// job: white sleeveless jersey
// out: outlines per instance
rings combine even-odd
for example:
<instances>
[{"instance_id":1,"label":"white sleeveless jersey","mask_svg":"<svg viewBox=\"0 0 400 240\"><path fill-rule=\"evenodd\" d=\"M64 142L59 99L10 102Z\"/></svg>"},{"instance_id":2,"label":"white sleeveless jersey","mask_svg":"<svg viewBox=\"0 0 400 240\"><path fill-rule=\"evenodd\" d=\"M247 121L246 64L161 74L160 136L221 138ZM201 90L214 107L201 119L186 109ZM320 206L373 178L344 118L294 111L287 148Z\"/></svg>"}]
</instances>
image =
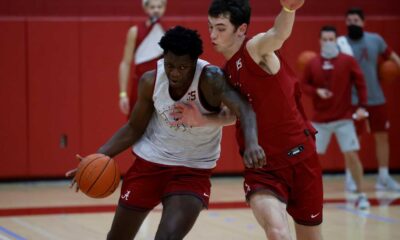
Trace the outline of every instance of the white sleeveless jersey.
<instances>
[{"instance_id":1,"label":"white sleeveless jersey","mask_svg":"<svg viewBox=\"0 0 400 240\"><path fill-rule=\"evenodd\" d=\"M188 103L190 101L194 101L201 113L206 114L212 113L202 106L199 97L199 80L202 71L208 62L198 59L194 78L191 85L183 97L178 101L174 101L169 94L169 82L166 74L164 70L164 59L160 59L157 63L157 72L155 85L153 95L153 99L155 110L151 119L143 136L133 147L133 151L140 157L148 161L165 165L184 166L193 168L210 169L214 167L220 155L220 144L222 133L222 127L189 127L184 125L176 126L169 126L173 120L170 114L172 113L174 104L178 102Z\"/></svg>"}]
</instances>

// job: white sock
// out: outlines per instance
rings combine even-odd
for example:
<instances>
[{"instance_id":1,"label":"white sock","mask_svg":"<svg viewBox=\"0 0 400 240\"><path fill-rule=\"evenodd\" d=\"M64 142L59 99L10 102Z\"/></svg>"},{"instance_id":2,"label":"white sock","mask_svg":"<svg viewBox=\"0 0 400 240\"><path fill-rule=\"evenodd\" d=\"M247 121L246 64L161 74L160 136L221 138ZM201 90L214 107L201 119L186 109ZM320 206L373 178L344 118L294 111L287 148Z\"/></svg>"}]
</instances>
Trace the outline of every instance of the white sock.
<instances>
[{"instance_id":1,"label":"white sock","mask_svg":"<svg viewBox=\"0 0 400 240\"><path fill-rule=\"evenodd\" d=\"M379 176L381 179L385 179L389 177L389 174L388 167L379 167Z\"/></svg>"},{"instance_id":2,"label":"white sock","mask_svg":"<svg viewBox=\"0 0 400 240\"><path fill-rule=\"evenodd\" d=\"M346 168L345 173L345 177L347 181L351 181L352 179L352 175L350 169Z\"/></svg>"}]
</instances>

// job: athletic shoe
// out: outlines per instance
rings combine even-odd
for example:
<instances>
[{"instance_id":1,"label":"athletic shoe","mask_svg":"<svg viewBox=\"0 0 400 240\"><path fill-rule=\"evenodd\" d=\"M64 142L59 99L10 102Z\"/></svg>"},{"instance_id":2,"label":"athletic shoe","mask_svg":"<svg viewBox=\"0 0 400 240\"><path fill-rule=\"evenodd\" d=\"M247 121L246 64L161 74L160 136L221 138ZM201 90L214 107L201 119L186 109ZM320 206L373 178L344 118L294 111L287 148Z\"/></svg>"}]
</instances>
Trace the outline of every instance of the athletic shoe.
<instances>
[{"instance_id":1,"label":"athletic shoe","mask_svg":"<svg viewBox=\"0 0 400 240\"><path fill-rule=\"evenodd\" d=\"M375 186L376 190L383 191L400 191L400 185L396 180L389 176L385 178L379 177L378 175L377 181Z\"/></svg>"},{"instance_id":2,"label":"athletic shoe","mask_svg":"<svg viewBox=\"0 0 400 240\"><path fill-rule=\"evenodd\" d=\"M370 207L370 203L368 199L366 194L364 193L360 193L358 196L358 197L355 203L356 208L360 210L368 210Z\"/></svg>"}]
</instances>

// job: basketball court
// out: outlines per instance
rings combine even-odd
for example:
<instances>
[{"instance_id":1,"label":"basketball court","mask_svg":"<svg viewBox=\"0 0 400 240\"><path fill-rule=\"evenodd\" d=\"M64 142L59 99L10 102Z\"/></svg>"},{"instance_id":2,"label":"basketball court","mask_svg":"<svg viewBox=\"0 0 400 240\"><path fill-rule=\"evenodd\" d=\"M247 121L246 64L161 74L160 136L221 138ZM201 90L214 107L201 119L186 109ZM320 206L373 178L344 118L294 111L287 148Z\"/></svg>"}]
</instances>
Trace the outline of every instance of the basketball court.
<instances>
[{"instance_id":1,"label":"basketball court","mask_svg":"<svg viewBox=\"0 0 400 240\"><path fill-rule=\"evenodd\" d=\"M47 181L45 182L13 183L1 183L0 188L0 240L64 240L85 239L90 240L104 239L110 227L117 198L120 197L119 189L106 199L92 199L81 193L76 194L69 186L69 181ZM354 195L343 192L343 175L325 175L324 180L325 196L323 234L324 240L367 240L378 239L383 240L400 239L400 206L400 193L378 192L374 191L375 175L366 176L366 189L372 205L370 211L358 211L353 205ZM192 230L185 239L194 240L206 239L217 240L222 238L235 240L252 239L265 239L264 233L257 223L250 210L243 200L242 181L240 177L215 177L211 180L213 185L209 210L203 211ZM136 239L144 240L153 239L161 216L161 206L158 206L146 219Z\"/></svg>"}]
</instances>

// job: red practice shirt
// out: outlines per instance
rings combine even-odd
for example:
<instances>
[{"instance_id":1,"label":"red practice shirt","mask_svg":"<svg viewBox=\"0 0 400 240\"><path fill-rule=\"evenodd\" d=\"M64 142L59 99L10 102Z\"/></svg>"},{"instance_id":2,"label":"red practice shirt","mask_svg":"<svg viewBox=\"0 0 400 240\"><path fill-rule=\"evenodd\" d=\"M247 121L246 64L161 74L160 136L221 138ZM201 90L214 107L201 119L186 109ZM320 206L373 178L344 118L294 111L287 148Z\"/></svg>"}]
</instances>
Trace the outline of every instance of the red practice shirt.
<instances>
[{"instance_id":1,"label":"red practice shirt","mask_svg":"<svg viewBox=\"0 0 400 240\"><path fill-rule=\"evenodd\" d=\"M305 68L304 74L301 81L303 91L312 97L315 111L312 120L316 122L329 122L344 119L351 119L354 110L351 103L352 91L353 86L357 87L358 98L360 101L360 105L365 105L367 101L367 93L366 86L362 72L354 58L350 56L340 53L337 57L330 59L325 59L319 56L311 60L309 64ZM316 92L317 88L324 88L330 90L333 94L331 98L325 99L320 98Z\"/></svg>"}]
</instances>

